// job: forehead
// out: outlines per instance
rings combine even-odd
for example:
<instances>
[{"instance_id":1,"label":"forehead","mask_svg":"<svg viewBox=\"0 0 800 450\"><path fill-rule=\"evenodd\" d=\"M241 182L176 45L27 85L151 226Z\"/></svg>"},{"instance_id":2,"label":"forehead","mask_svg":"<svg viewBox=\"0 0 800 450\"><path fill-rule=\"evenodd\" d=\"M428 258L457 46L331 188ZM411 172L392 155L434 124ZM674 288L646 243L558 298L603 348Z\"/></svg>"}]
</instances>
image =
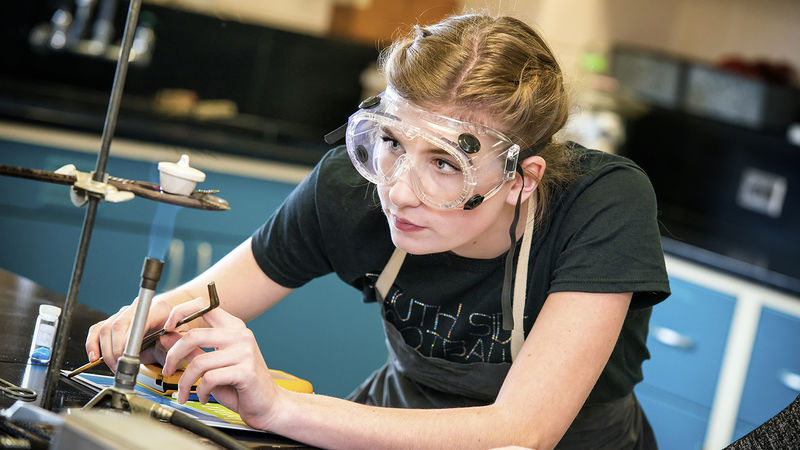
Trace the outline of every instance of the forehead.
<instances>
[{"instance_id":1,"label":"forehead","mask_svg":"<svg viewBox=\"0 0 800 450\"><path fill-rule=\"evenodd\" d=\"M448 123L458 128L469 127L481 128L486 127L503 134L506 129L502 120L497 120L496 115L490 113L488 108L475 104L457 104L453 102L421 99L410 99L399 94L390 84L381 95L381 105L391 114L400 112L405 121L415 119L408 116L421 116L420 119L435 122ZM453 123L449 121L455 121L461 123Z\"/></svg>"},{"instance_id":2,"label":"forehead","mask_svg":"<svg viewBox=\"0 0 800 450\"><path fill-rule=\"evenodd\" d=\"M486 108L478 106L471 107L465 106L453 106L455 105L428 102L421 105L422 108L428 111L457 120L490 128L505 134L510 128L506 123Z\"/></svg>"},{"instance_id":3,"label":"forehead","mask_svg":"<svg viewBox=\"0 0 800 450\"><path fill-rule=\"evenodd\" d=\"M396 102L389 101L387 112L405 123L436 134L454 138L463 133L471 134L483 141L487 138L493 145L497 139L503 140L497 132L503 133L502 129L498 127L499 121L493 120L491 115L483 111L428 103L423 106L404 101Z\"/></svg>"}]
</instances>

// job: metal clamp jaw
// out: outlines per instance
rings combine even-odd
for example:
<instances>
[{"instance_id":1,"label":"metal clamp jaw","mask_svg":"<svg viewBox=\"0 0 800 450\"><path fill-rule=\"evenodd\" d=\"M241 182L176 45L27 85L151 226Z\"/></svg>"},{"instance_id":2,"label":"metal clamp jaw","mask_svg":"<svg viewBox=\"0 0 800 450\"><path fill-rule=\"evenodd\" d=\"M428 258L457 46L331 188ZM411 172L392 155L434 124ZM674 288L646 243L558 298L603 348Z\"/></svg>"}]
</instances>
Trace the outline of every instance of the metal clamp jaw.
<instances>
[{"instance_id":1,"label":"metal clamp jaw","mask_svg":"<svg viewBox=\"0 0 800 450\"><path fill-rule=\"evenodd\" d=\"M75 206L81 207L87 203L89 194L94 194L112 203L117 203L127 201L134 198L135 194L131 192L121 191L114 186L108 183L109 175L105 173L103 182L99 182L93 179L94 172L89 173L78 171L73 164L66 164L54 172L61 175L74 176L76 179L70 191L70 199Z\"/></svg>"}]
</instances>

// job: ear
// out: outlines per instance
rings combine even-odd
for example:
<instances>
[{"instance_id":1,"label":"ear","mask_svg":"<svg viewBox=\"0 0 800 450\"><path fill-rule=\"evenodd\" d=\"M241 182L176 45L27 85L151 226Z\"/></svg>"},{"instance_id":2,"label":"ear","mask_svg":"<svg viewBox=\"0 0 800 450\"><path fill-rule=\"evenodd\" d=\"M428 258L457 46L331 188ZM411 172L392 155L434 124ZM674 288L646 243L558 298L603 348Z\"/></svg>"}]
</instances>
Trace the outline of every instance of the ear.
<instances>
[{"instance_id":1,"label":"ear","mask_svg":"<svg viewBox=\"0 0 800 450\"><path fill-rule=\"evenodd\" d=\"M514 180L512 187L507 196L506 202L512 205L516 205L520 190L522 188L522 196L520 200L523 204L526 201L538 186L539 182L542 178L546 169L546 161L540 156L531 156L522 161L520 164L524 175L520 177L518 172Z\"/></svg>"}]
</instances>

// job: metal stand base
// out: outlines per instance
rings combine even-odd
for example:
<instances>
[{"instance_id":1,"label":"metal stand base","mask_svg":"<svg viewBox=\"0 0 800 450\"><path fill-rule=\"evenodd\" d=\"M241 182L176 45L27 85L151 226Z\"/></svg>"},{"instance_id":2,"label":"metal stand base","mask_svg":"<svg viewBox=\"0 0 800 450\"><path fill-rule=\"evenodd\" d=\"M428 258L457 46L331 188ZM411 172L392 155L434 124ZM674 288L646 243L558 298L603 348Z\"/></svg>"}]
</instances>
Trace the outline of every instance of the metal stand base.
<instances>
[{"instance_id":1,"label":"metal stand base","mask_svg":"<svg viewBox=\"0 0 800 450\"><path fill-rule=\"evenodd\" d=\"M169 422L171 418L172 412L151 400L147 400L137 396L134 391L125 390L114 387L109 387L104 389L94 397L83 407L84 409L99 408L107 408L128 412L134 415L140 415L152 417L165 422Z\"/></svg>"}]
</instances>

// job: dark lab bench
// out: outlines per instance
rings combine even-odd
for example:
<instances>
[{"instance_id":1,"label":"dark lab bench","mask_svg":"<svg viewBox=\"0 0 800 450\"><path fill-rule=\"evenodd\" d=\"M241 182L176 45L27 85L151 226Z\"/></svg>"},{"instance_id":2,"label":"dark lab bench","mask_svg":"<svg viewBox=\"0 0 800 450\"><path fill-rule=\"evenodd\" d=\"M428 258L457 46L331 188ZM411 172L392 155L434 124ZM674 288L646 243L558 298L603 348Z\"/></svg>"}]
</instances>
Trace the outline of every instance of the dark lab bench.
<instances>
[{"instance_id":1,"label":"dark lab bench","mask_svg":"<svg viewBox=\"0 0 800 450\"><path fill-rule=\"evenodd\" d=\"M3 343L0 347L0 377L16 385L33 389L40 394L32 404L39 406L44 388L46 366L31 363L27 358L38 312L39 305L48 304L63 307L65 299L60 295L41 287L30 280L0 269L0 334ZM86 362L86 354L84 348L84 340L90 326L99 321L105 319L108 315L76 302L72 317L72 324L67 345L64 368L68 370L79 367ZM52 408L53 412L63 412L70 408L80 408L93 398L95 393L73 381L61 377L56 391ZM247 446L254 448L310 448L302 444L271 434L265 436L244 432L232 434ZM0 395L0 410L10 408L16 401ZM92 368L91 373L112 375L105 365Z\"/></svg>"},{"instance_id":2,"label":"dark lab bench","mask_svg":"<svg viewBox=\"0 0 800 450\"><path fill-rule=\"evenodd\" d=\"M44 385L46 366L31 363L28 359L29 351L40 304L48 304L63 307L64 297L41 287L30 280L0 269L0 331L3 343L0 347L0 377L17 385L24 385L41 393ZM84 339L91 325L107 317L105 314L77 303L72 318L73 322L64 363L66 368L77 367L87 362L84 347ZM91 398L92 393L74 382L63 380L58 387L53 409L59 411L66 408L82 405ZM3 396L0 400L0 408L7 408L15 402ZM97 373L104 373L99 367ZM107 368L105 373L110 373Z\"/></svg>"}]
</instances>

